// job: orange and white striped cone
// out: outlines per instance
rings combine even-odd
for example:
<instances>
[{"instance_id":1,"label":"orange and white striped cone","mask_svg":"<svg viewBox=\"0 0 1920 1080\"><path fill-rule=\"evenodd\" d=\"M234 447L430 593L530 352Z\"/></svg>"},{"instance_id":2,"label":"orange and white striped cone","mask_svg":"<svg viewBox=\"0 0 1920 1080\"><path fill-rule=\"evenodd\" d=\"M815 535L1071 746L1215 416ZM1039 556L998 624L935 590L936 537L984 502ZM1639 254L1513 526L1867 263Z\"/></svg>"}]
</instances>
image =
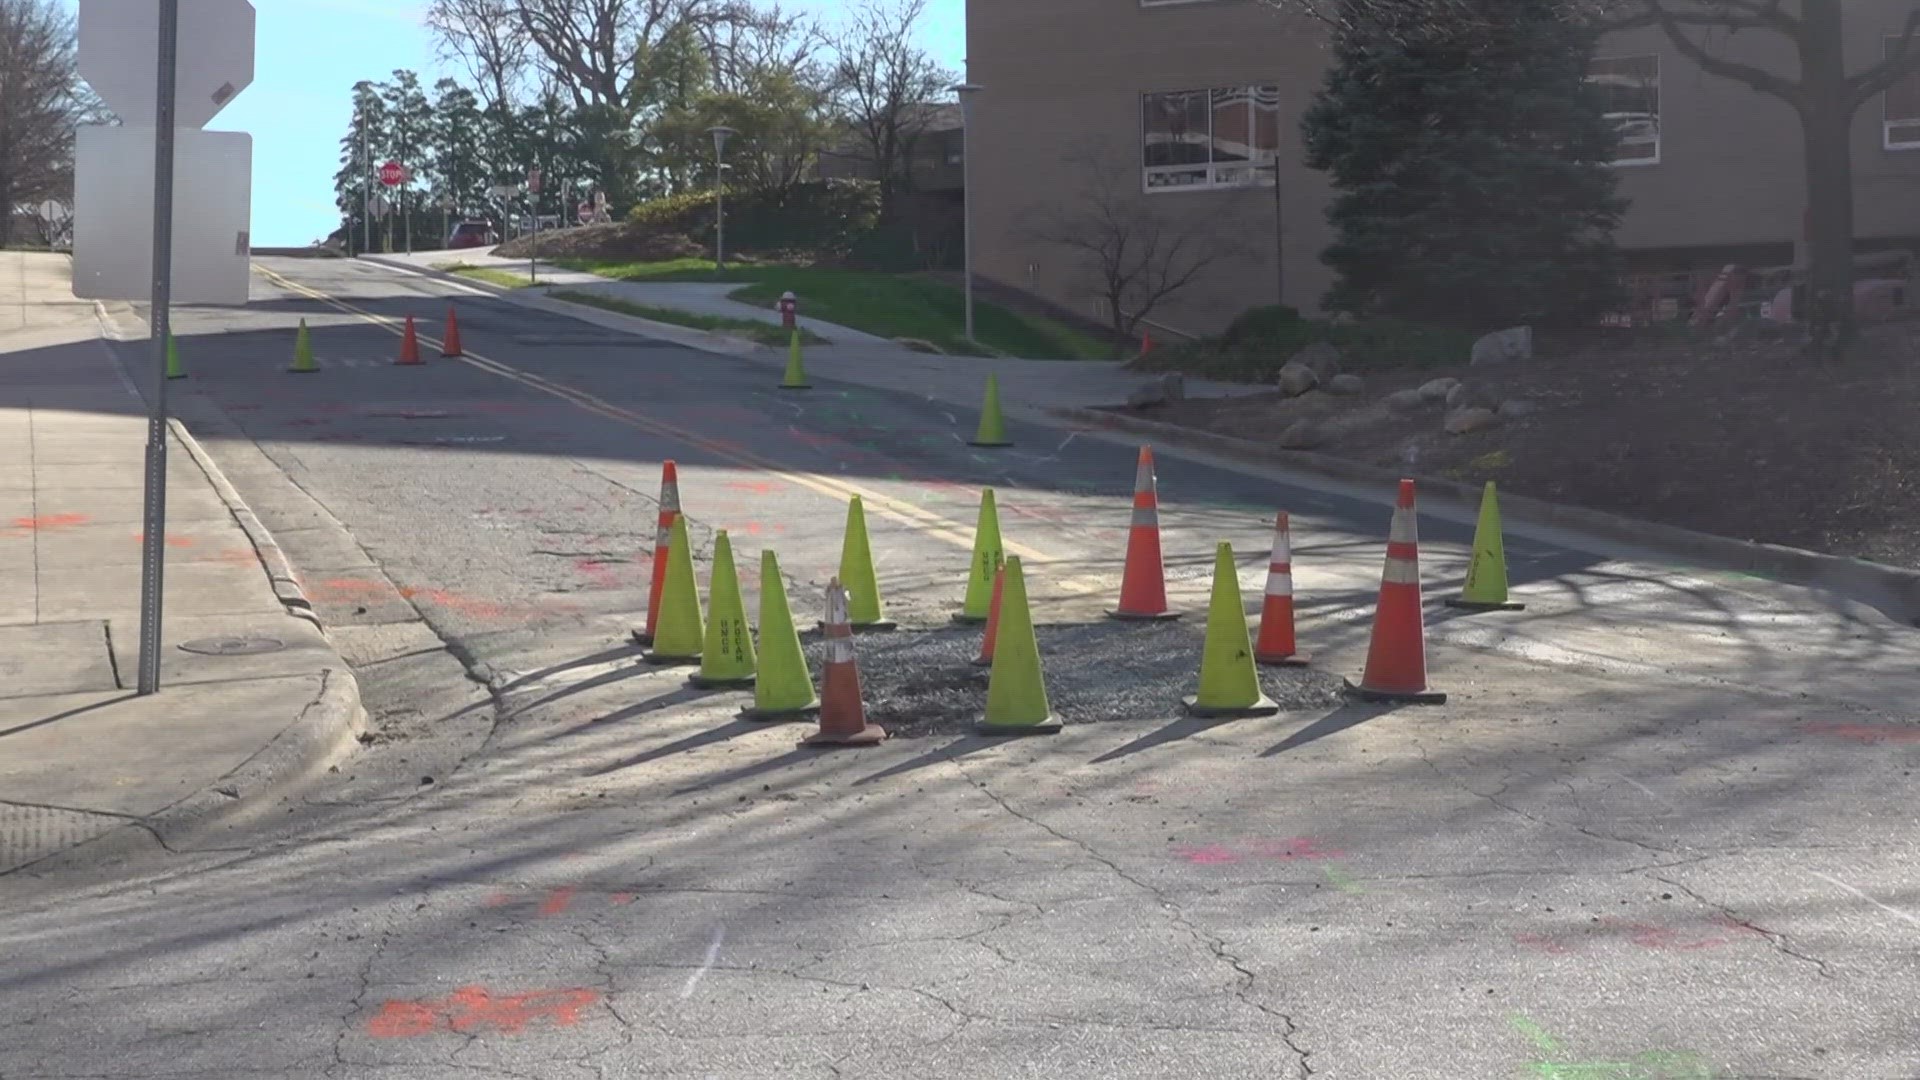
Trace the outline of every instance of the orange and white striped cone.
<instances>
[{"instance_id":1,"label":"orange and white striped cone","mask_svg":"<svg viewBox=\"0 0 1920 1080\"><path fill-rule=\"evenodd\" d=\"M1414 481L1402 479L1393 518L1365 673L1359 686L1349 685L1363 700L1407 704L1444 704L1448 695L1428 689L1426 669Z\"/></svg>"},{"instance_id":2,"label":"orange and white striped cone","mask_svg":"<svg viewBox=\"0 0 1920 1080\"><path fill-rule=\"evenodd\" d=\"M1255 659L1262 666L1303 666L1310 663L1310 656L1297 650L1292 578L1289 515L1284 511L1277 514L1274 540L1258 638L1255 648Z\"/></svg>"},{"instance_id":3,"label":"orange and white striped cone","mask_svg":"<svg viewBox=\"0 0 1920 1080\"><path fill-rule=\"evenodd\" d=\"M1004 583L1004 566L996 570L992 588L988 619L983 638L981 652L972 664L979 667L990 667L993 662L995 647L1000 619L1003 587Z\"/></svg>"},{"instance_id":4,"label":"orange and white striped cone","mask_svg":"<svg viewBox=\"0 0 1920 1080\"><path fill-rule=\"evenodd\" d=\"M409 366L423 364L420 354L414 317L409 315L406 320L401 352L395 364Z\"/></svg>"},{"instance_id":5,"label":"orange and white striped cone","mask_svg":"<svg viewBox=\"0 0 1920 1080\"><path fill-rule=\"evenodd\" d=\"M1143 446L1139 452L1133 510L1119 606L1107 612L1110 618L1129 621L1148 621L1178 619L1181 613L1169 611L1166 594L1153 455L1150 446Z\"/></svg>"},{"instance_id":6,"label":"orange and white striped cone","mask_svg":"<svg viewBox=\"0 0 1920 1080\"><path fill-rule=\"evenodd\" d=\"M818 731L800 744L809 747L861 747L877 745L888 737L886 730L866 722L854 645L847 592L836 577L831 580L826 590L825 653Z\"/></svg>"},{"instance_id":7,"label":"orange and white striped cone","mask_svg":"<svg viewBox=\"0 0 1920 1080\"><path fill-rule=\"evenodd\" d=\"M680 513L676 462L669 460L663 463L656 542L653 552L653 564L645 629L633 632L633 639L640 645L651 646L654 640L664 588L673 523Z\"/></svg>"}]
</instances>

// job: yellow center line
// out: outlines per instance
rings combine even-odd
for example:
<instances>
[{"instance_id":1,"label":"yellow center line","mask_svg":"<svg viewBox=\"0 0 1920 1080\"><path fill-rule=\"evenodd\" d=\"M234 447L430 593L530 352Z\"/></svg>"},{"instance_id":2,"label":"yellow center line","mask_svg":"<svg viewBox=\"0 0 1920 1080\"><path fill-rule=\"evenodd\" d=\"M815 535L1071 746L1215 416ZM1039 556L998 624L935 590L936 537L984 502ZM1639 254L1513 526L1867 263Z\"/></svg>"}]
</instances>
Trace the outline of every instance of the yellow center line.
<instances>
[{"instance_id":1,"label":"yellow center line","mask_svg":"<svg viewBox=\"0 0 1920 1080\"><path fill-rule=\"evenodd\" d=\"M756 470L847 504L856 495L871 512L971 552L973 545L973 528L858 484L820 474L792 471L735 446L719 444L684 428L620 407L596 396L467 350L460 360L476 368L565 400L581 409L653 434L684 442L737 465ZM379 315L292 280L256 263L253 268L276 285L303 295L400 336L404 335L405 319ZM1029 546L1003 538L1003 550L1030 564L1055 564L1063 561ZM1087 593L1105 591L1110 583L1086 578L1074 578L1052 582L1065 591ZM430 348L441 349L443 342L416 330L417 340Z\"/></svg>"}]
</instances>

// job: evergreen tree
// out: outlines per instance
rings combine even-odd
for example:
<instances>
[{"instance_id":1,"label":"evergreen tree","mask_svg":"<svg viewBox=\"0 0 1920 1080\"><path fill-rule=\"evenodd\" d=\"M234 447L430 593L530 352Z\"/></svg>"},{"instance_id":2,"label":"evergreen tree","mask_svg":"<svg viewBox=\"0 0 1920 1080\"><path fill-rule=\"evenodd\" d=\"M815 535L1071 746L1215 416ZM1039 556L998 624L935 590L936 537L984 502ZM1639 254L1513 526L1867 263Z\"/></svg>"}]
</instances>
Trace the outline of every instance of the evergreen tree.
<instances>
[{"instance_id":1,"label":"evergreen tree","mask_svg":"<svg viewBox=\"0 0 1920 1080\"><path fill-rule=\"evenodd\" d=\"M1584 79L1593 46L1592 35L1537 0L1464 0L1504 31L1498 41L1456 33L1417 10L1373 5L1336 35L1334 63L1302 123L1309 165L1328 173L1338 192L1328 214L1337 238L1321 257L1339 276L1323 303L1331 310L1469 328L1523 324L1588 325L1615 301L1620 267L1611 236L1627 203L1615 195L1616 177L1609 164L1618 138Z\"/></svg>"},{"instance_id":2,"label":"evergreen tree","mask_svg":"<svg viewBox=\"0 0 1920 1080\"><path fill-rule=\"evenodd\" d=\"M365 214L369 195L382 190L374 176L390 137L385 103L376 84L363 80L354 86L354 106L348 132L341 140L340 167L334 179L337 203L342 213L348 244L357 252L366 246L369 231ZM371 227L373 246L377 248L384 243L381 218L376 214Z\"/></svg>"},{"instance_id":3,"label":"evergreen tree","mask_svg":"<svg viewBox=\"0 0 1920 1080\"><path fill-rule=\"evenodd\" d=\"M408 70L395 70L391 81L379 87L386 112L388 140L386 153L414 174L413 180L391 189L395 227L403 229L409 220L417 232L430 221L438 221L437 214L430 218L423 211L427 205L418 198L417 180L432 168L429 151L433 110L415 72Z\"/></svg>"},{"instance_id":4,"label":"evergreen tree","mask_svg":"<svg viewBox=\"0 0 1920 1080\"><path fill-rule=\"evenodd\" d=\"M489 184L485 155L482 113L476 95L452 79L442 79L435 86L436 95L428 126L432 193L436 203L458 215L472 214L484 207Z\"/></svg>"}]
</instances>

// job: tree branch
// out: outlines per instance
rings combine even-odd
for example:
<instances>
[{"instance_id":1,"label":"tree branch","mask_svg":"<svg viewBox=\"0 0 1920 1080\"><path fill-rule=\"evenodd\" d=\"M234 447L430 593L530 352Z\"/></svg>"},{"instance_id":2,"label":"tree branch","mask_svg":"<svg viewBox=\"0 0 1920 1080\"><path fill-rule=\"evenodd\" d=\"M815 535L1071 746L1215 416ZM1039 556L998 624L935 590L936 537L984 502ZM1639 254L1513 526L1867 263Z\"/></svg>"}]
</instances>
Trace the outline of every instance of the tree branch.
<instances>
[{"instance_id":1,"label":"tree branch","mask_svg":"<svg viewBox=\"0 0 1920 1080\"><path fill-rule=\"evenodd\" d=\"M1916 32L1920 32L1920 6L1909 12L1899 35L1899 42L1892 54L1870 69L1848 80L1848 102L1852 108L1858 108L1876 95L1890 88L1901 79L1920 70L1920 49L1915 46Z\"/></svg>"}]
</instances>

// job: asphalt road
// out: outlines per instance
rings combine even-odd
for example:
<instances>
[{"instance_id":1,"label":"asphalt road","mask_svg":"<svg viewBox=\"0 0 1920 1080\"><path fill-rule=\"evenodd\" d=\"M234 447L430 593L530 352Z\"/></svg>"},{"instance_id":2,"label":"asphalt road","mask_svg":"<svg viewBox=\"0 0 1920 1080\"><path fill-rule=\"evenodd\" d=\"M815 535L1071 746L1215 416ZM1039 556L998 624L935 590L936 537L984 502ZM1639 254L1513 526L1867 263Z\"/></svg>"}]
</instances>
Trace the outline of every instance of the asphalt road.
<instances>
[{"instance_id":1,"label":"asphalt road","mask_svg":"<svg viewBox=\"0 0 1920 1080\"><path fill-rule=\"evenodd\" d=\"M1839 594L1654 565L1566 537L1515 532L1508 545L1526 613L1466 617L1431 607L1432 670L1450 705L1402 712L1335 703L1259 721L1179 720L1173 647L1098 620L1116 588L1134 463L1131 448L1085 433L1016 424L1013 451L966 447L976 416L945 401L835 385L781 395L767 367L626 337L435 282L359 264L268 260L246 312L183 311L184 411L289 553L357 671L375 719L375 744L301 798L225 835L185 837L116 865L68 864L0 883L0 1077L880 1076L1620 1078L1920 1077L1920 888L1910 771L1920 762L1914 634ZM798 733L734 721L745 695L688 693L681 673L641 665L623 639L644 608L661 460L671 457L703 558L717 528L732 535L752 611L759 548L774 547L803 620L837 562L847 495L862 492L897 641L933 641L961 597L979 489L990 484L1060 650L1047 657L1066 734L1010 746L939 734L824 758L793 747ZM1358 673L1389 510L1377 493L1275 478L1163 453L1160 478L1175 603L1202 611L1216 540L1234 542L1248 604L1256 604L1275 508L1292 512L1304 638L1326 676ZM413 313L434 333L451 301L474 359L395 368L391 319ZM1429 514L1421 523L1429 600L1459 587L1469 526ZM288 375L292 324L311 325L322 374ZM1124 720L1088 722L1096 693L1138 709Z\"/></svg>"}]
</instances>

